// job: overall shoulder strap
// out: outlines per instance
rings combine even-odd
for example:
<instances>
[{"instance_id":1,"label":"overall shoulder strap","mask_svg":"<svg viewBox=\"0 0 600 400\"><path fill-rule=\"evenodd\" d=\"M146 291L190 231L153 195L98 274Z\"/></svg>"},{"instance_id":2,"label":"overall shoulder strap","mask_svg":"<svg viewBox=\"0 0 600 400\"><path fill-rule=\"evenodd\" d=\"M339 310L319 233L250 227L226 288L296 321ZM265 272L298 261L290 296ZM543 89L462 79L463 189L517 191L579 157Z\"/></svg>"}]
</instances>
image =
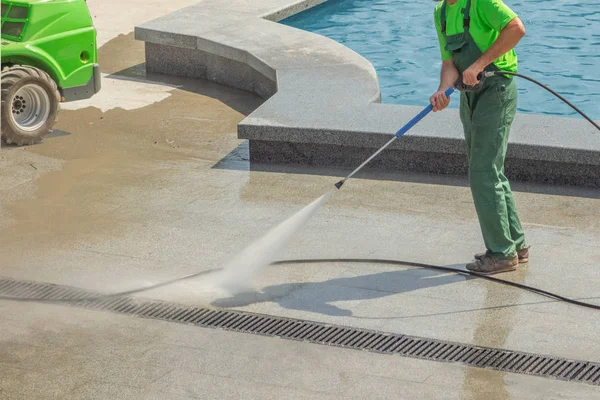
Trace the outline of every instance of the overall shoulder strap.
<instances>
[{"instance_id":1,"label":"overall shoulder strap","mask_svg":"<svg viewBox=\"0 0 600 400\"><path fill-rule=\"evenodd\" d=\"M446 0L444 0L441 7L440 17L440 21L441 29L443 35L446 35L447 19L446 11L447 5Z\"/></svg>"},{"instance_id":2,"label":"overall shoulder strap","mask_svg":"<svg viewBox=\"0 0 600 400\"><path fill-rule=\"evenodd\" d=\"M470 16L471 6L472 0L467 0L466 6L465 7L462 11L462 12L464 16L463 23L464 31L468 31L470 27Z\"/></svg>"}]
</instances>

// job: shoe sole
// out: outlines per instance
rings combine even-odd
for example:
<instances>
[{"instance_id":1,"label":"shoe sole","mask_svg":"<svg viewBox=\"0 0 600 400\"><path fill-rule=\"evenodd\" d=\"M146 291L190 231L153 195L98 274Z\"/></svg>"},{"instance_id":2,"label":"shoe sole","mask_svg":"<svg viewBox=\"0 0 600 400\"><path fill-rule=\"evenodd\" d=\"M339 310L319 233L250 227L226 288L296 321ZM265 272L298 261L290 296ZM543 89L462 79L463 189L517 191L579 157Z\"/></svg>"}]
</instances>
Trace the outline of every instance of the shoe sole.
<instances>
[{"instance_id":1,"label":"shoe sole","mask_svg":"<svg viewBox=\"0 0 600 400\"><path fill-rule=\"evenodd\" d=\"M479 274L488 276L489 275L494 275L502 273L516 271L516 266L512 266L510 267L506 267L500 270L490 272L476 271L466 269L469 271L472 272Z\"/></svg>"},{"instance_id":2,"label":"shoe sole","mask_svg":"<svg viewBox=\"0 0 600 400\"><path fill-rule=\"evenodd\" d=\"M519 259L518 263L520 264L524 264L529 262L529 257L523 259ZM480 260L483 258L481 257L475 257L476 260Z\"/></svg>"}]
</instances>

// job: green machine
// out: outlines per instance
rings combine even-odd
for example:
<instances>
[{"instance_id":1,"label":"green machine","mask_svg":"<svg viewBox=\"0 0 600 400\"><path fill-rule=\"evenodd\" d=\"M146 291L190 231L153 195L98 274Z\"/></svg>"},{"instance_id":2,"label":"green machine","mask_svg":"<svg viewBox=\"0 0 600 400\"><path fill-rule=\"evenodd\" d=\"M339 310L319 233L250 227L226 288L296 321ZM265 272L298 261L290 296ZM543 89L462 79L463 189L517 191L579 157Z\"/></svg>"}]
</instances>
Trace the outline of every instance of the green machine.
<instances>
[{"instance_id":1,"label":"green machine","mask_svg":"<svg viewBox=\"0 0 600 400\"><path fill-rule=\"evenodd\" d=\"M101 79L96 42L96 31L85 0L1 0L1 137L6 143L20 145L35 144L51 131L56 121L61 102L66 102L90 98L101 89Z\"/></svg>"}]
</instances>

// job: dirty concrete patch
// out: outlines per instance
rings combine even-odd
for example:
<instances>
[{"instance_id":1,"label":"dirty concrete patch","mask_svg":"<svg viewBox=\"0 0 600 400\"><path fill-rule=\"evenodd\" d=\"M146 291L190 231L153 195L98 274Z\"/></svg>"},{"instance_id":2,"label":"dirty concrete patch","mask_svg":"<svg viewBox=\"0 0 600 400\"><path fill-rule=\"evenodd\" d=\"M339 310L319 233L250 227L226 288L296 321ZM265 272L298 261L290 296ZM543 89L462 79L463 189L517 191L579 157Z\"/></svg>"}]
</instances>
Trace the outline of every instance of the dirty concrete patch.
<instances>
[{"instance_id":1,"label":"dirty concrete patch","mask_svg":"<svg viewBox=\"0 0 600 400\"><path fill-rule=\"evenodd\" d=\"M99 61L102 73L112 75L132 67L132 61L144 62L145 58L144 42L135 41L133 32L126 34L122 34L112 39L104 45L98 51Z\"/></svg>"},{"instance_id":2,"label":"dirty concrete patch","mask_svg":"<svg viewBox=\"0 0 600 400\"><path fill-rule=\"evenodd\" d=\"M143 43L135 41L132 33L127 35L120 35L106 43L99 51L99 61L102 73L102 90L91 98L83 100L65 103L61 106L63 110L76 110L91 107L97 108L104 112L116 108L127 110L139 109L168 98L177 85L150 81L145 79L145 69L143 63L132 65L133 60L144 60L144 47ZM119 73L124 70L137 70L136 75Z\"/></svg>"},{"instance_id":3,"label":"dirty concrete patch","mask_svg":"<svg viewBox=\"0 0 600 400\"><path fill-rule=\"evenodd\" d=\"M105 91L106 98L100 100L100 108L89 106L99 99L94 96L84 108L75 110L63 109L55 129L63 134L49 136L41 144L23 148L10 147L1 155L7 179L0 190L3 205L0 215L9 216L0 222L0 235L3 239L2 247L20 246L24 243L55 247L58 242L67 243L83 232L92 230L96 232L118 229L124 222L111 220L109 214L114 210L140 200L134 196L144 186L157 179L166 183L178 164L213 164L242 142L235 137L237 123L262 102L256 96L237 90L224 88L213 83L200 81L188 82L167 77L144 77L143 72L143 44L136 42L131 34L117 37L100 50L101 60L119 85ZM128 91L129 107L123 105L119 90ZM18 185L20 196L13 189ZM35 165L50 164L44 168ZM163 85L162 80L171 82Z\"/></svg>"}]
</instances>

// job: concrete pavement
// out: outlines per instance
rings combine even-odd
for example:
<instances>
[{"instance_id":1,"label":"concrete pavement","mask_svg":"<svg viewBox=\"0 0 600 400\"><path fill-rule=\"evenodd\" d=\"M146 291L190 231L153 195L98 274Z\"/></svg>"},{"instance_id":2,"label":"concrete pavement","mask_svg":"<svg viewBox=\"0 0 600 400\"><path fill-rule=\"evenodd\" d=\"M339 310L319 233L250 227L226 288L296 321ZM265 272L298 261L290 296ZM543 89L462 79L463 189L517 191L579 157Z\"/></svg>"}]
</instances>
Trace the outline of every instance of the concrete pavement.
<instances>
[{"instance_id":1,"label":"concrete pavement","mask_svg":"<svg viewBox=\"0 0 600 400\"><path fill-rule=\"evenodd\" d=\"M0 398L15 400L48 399L107 400L268 399L478 399L495 400L518 399L593 399L598 392L596 387L540 378L383 355L195 327L56 306L1 303L0 316L4 324L3 337L12 337L10 343L4 340L0 348L2 377L0 384ZM24 324L24 314L29 324Z\"/></svg>"}]
</instances>

